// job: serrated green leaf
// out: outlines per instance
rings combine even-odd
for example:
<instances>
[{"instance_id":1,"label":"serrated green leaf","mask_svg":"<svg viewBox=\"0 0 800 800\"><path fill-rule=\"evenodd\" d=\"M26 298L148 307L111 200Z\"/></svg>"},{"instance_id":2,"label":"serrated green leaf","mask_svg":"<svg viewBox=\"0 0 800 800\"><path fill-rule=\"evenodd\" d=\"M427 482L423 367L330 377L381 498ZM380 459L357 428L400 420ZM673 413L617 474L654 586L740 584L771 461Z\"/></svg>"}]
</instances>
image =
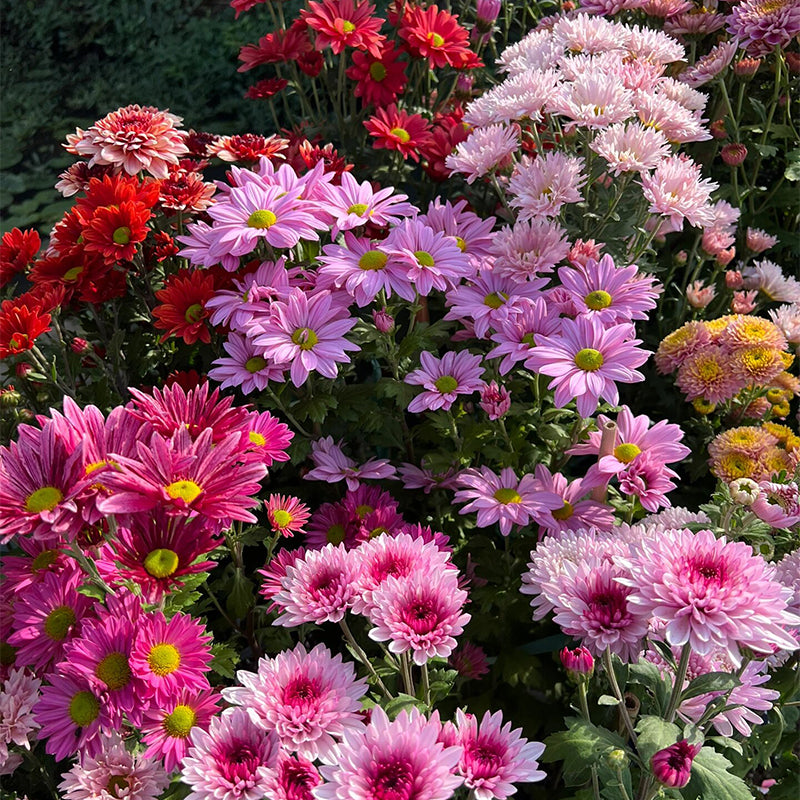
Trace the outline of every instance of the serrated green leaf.
<instances>
[{"instance_id":1,"label":"serrated green leaf","mask_svg":"<svg viewBox=\"0 0 800 800\"><path fill-rule=\"evenodd\" d=\"M683 797L690 800L753 800L753 796L744 781L730 772L732 766L731 762L718 753L711 747L702 747L692 764L690 783L682 790Z\"/></svg>"},{"instance_id":2,"label":"serrated green leaf","mask_svg":"<svg viewBox=\"0 0 800 800\"><path fill-rule=\"evenodd\" d=\"M636 726L636 731L638 735L637 748L644 761L649 764L650 759L656 752L677 742L681 736L681 732L677 725L667 722L659 717L648 715L641 717Z\"/></svg>"},{"instance_id":3,"label":"serrated green leaf","mask_svg":"<svg viewBox=\"0 0 800 800\"><path fill-rule=\"evenodd\" d=\"M426 704L417 698L407 694L401 693L387 703L384 708L390 719L394 719L403 709L408 709L415 707L421 710L426 709Z\"/></svg>"}]
</instances>

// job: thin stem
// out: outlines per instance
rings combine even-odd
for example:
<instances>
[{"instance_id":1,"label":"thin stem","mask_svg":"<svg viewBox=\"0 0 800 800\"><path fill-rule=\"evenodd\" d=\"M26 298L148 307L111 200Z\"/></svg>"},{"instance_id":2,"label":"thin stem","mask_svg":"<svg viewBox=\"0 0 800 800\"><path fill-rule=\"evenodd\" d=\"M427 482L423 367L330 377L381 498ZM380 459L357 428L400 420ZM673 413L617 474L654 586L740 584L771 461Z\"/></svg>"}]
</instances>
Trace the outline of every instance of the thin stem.
<instances>
[{"instance_id":1,"label":"thin stem","mask_svg":"<svg viewBox=\"0 0 800 800\"><path fill-rule=\"evenodd\" d=\"M617 700L622 718L632 743L637 746L637 736L634 730L631 719L627 712L623 695L619 686L613 667L610 649L606 649L602 655L603 664L609 679L614 696Z\"/></svg>"},{"instance_id":2,"label":"thin stem","mask_svg":"<svg viewBox=\"0 0 800 800\"><path fill-rule=\"evenodd\" d=\"M670 723L673 722L679 703L683 689L683 685L688 668L691 651L690 645L687 642L682 649L680 660L678 665L674 683L665 714L665 720Z\"/></svg>"},{"instance_id":3,"label":"thin stem","mask_svg":"<svg viewBox=\"0 0 800 800\"><path fill-rule=\"evenodd\" d=\"M374 668L365 652L356 641L345 620L343 618L339 623L342 630L347 641L361 662L368 670L382 692L387 699L392 699L393 697Z\"/></svg>"},{"instance_id":4,"label":"thin stem","mask_svg":"<svg viewBox=\"0 0 800 800\"><path fill-rule=\"evenodd\" d=\"M410 666L407 652L405 652L400 654L401 671L406 692L408 695L415 696L414 684L412 679Z\"/></svg>"},{"instance_id":5,"label":"thin stem","mask_svg":"<svg viewBox=\"0 0 800 800\"><path fill-rule=\"evenodd\" d=\"M421 674L423 694L424 701L429 708L431 707L431 702L430 685L427 662L421 666Z\"/></svg>"}]
</instances>

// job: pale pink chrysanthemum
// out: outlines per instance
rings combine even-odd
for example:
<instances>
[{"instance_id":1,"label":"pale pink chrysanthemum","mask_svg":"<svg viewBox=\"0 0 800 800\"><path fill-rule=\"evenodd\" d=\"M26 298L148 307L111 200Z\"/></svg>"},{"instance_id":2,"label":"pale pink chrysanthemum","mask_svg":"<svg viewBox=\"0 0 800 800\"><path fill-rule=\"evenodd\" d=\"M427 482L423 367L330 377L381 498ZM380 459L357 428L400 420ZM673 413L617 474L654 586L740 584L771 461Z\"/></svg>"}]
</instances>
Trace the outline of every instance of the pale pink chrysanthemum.
<instances>
[{"instance_id":1,"label":"pale pink chrysanthemum","mask_svg":"<svg viewBox=\"0 0 800 800\"><path fill-rule=\"evenodd\" d=\"M532 69L519 74L514 74L469 103L463 122L483 128L498 123L506 123L518 121L540 121L542 116L542 111L547 103L555 94L561 78L557 70L551 69Z\"/></svg>"},{"instance_id":2,"label":"pale pink chrysanthemum","mask_svg":"<svg viewBox=\"0 0 800 800\"><path fill-rule=\"evenodd\" d=\"M546 773L539 769L538 761L545 749L544 744L523 738L521 729L512 729L509 721L504 726L502 712L498 711L493 714L486 710L480 722L475 715L467 714L457 709L457 743L463 747L463 753L459 763L459 773L464 776L465 784L477 800L503 800L517 791L515 783L540 781L546 777Z\"/></svg>"},{"instance_id":3,"label":"pale pink chrysanthemum","mask_svg":"<svg viewBox=\"0 0 800 800\"><path fill-rule=\"evenodd\" d=\"M389 651L395 653L411 652L414 663L421 665L436 657L447 658L457 644L455 637L460 635L471 616L462 611L469 595L458 586L458 572L432 563L431 568L415 570L402 577L389 576L372 591L372 606L369 612L369 618L374 627L369 632L369 637L375 641L388 642Z\"/></svg>"},{"instance_id":4,"label":"pale pink chrysanthemum","mask_svg":"<svg viewBox=\"0 0 800 800\"><path fill-rule=\"evenodd\" d=\"M666 216L676 230L682 228L684 219L696 227L702 227L711 223L711 213L708 205L711 193L719 187L711 180L700 178L700 165L682 155L668 157L658 165L652 174L644 174L641 179L645 198L650 202L649 212Z\"/></svg>"},{"instance_id":5,"label":"pale pink chrysanthemum","mask_svg":"<svg viewBox=\"0 0 800 800\"><path fill-rule=\"evenodd\" d=\"M719 43L706 54L702 56L690 67L681 73L678 79L693 88L704 85L712 80L729 66L739 46L737 40L733 39L726 42Z\"/></svg>"},{"instance_id":6,"label":"pale pink chrysanthemum","mask_svg":"<svg viewBox=\"0 0 800 800\"><path fill-rule=\"evenodd\" d=\"M793 649L796 643L786 631L798 620L787 608L787 592L775 578L773 569L744 542L731 542L724 537L717 539L710 530L694 533L685 529L667 532L644 543L631 545L631 558L622 560L629 575L618 578L619 582L631 588L630 602L639 613L665 621L665 638L673 646L688 645L701 656L721 648L737 666L741 659L740 647L747 647L758 652L771 653L775 647Z\"/></svg>"},{"instance_id":7,"label":"pale pink chrysanthemum","mask_svg":"<svg viewBox=\"0 0 800 800\"><path fill-rule=\"evenodd\" d=\"M211 720L208 730L195 730L192 735L192 745L183 761L181 780L192 788L186 800L260 800L266 795L271 777L271 772L277 762L279 748L278 737L272 731L265 736L262 728L255 723L247 709L236 707Z\"/></svg>"},{"instance_id":8,"label":"pale pink chrysanthemum","mask_svg":"<svg viewBox=\"0 0 800 800\"><path fill-rule=\"evenodd\" d=\"M457 489L457 480L460 472L452 466L443 473L436 473L425 467L424 463L419 467L409 463L402 463L398 468L398 472L405 488L410 490L417 489L422 489L425 494L429 494L433 489Z\"/></svg>"},{"instance_id":9,"label":"pale pink chrysanthemum","mask_svg":"<svg viewBox=\"0 0 800 800\"><path fill-rule=\"evenodd\" d=\"M301 643L292 650L285 650L273 658L260 658L257 673L237 671L237 679L241 686L223 689L223 696L229 703L251 709L262 729L276 732L283 748L312 760L317 758L334 763L337 741L349 733L359 734L363 727L360 700L367 691L366 679L357 679L352 662L342 662L342 655L333 655L322 643L308 652Z\"/></svg>"},{"instance_id":10,"label":"pale pink chrysanthemum","mask_svg":"<svg viewBox=\"0 0 800 800\"><path fill-rule=\"evenodd\" d=\"M671 97L665 92L636 91L635 96L636 113L641 123L645 126L660 132L673 144L707 140L712 137L706 125L706 121L701 116L700 112L688 108L680 101ZM685 92L693 91L688 87L684 87Z\"/></svg>"},{"instance_id":11,"label":"pale pink chrysanthemum","mask_svg":"<svg viewBox=\"0 0 800 800\"><path fill-rule=\"evenodd\" d=\"M662 132L651 127L646 127L639 122L632 122L625 124L614 124L599 133L589 146L607 161L610 170L615 176L628 172L643 172L656 167L671 151L668 139Z\"/></svg>"},{"instance_id":12,"label":"pale pink chrysanthemum","mask_svg":"<svg viewBox=\"0 0 800 800\"><path fill-rule=\"evenodd\" d=\"M67 772L62 775L62 781L58 787L66 800L95 800L99 798L123 797L127 800L157 800L169 784L169 779L160 762L129 751L117 733L100 739L100 752L93 756L85 752L80 754L77 763Z\"/></svg>"},{"instance_id":13,"label":"pale pink chrysanthemum","mask_svg":"<svg viewBox=\"0 0 800 800\"><path fill-rule=\"evenodd\" d=\"M557 216L565 204L580 202L583 198L580 189L586 182L586 176L583 172L584 160L579 157L569 157L558 151L554 151L538 156L534 159L524 156L510 177L507 189L510 198L509 202L512 207L519 209L518 220L523 221L540 216Z\"/></svg>"},{"instance_id":14,"label":"pale pink chrysanthemum","mask_svg":"<svg viewBox=\"0 0 800 800\"><path fill-rule=\"evenodd\" d=\"M626 28L605 18L588 15L578 14L573 16L557 18L551 34L555 42L565 50L574 53L583 53L592 54L621 49L624 43L624 39L621 35Z\"/></svg>"},{"instance_id":15,"label":"pale pink chrysanthemum","mask_svg":"<svg viewBox=\"0 0 800 800\"><path fill-rule=\"evenodd\" d=\"M768 313L770 318L789 343L796 345L800 345L800 303L794 303L792 304L786 304L774 309L770 309Z\"/></svg>"},{"instance_id":16,"label":"pale pink chrysanthemum","mask_svg":"<svg viewBox=\"0 0 800 800\"><path fill-rule=\"evenodd\" d=\"M281 582L282 588L272 599L282 612L273 624L291 627L310 622L318 624L329 621L340 622L355 599L357 570L354 562L344 544L334 545L330 543L318 550L310 550L286 567L286 573Z\"/></svg>"},{"instance_id":17,"label":"pale pink chrysanthemum","mask_svg":"<svg viewBox=\"0 0 800 800\"><path fill-rule=\"evenodd\" d=\"M660 64L667 64L683 60L686 55L685 47L672 36L659 29L635 25L623 27L625 42L624 48L629 58L654 62Z\"/></svg>"},{"instance_id":18,"label":"pale pink chrysanthemum","mask_svg":"<svg viewBox=\"0 0 800 800\"><path fill-rule=\"evenodd\" d=\"M68 137L67 151L88 158L90 165L112 165L132 176L144 170L159 179L167 179L170 165L177 165L180 158L189 152L185 142L187 132L177 129L183 118L150 106L129 105L112 112L85 130L77 129L76 134Z\"/></svg>"},{"instance_id":19,"label":"pale pink chrysanthemum","mask_svg":"<svg viewBox=\"0 0 800 800\"><path fill-rule=\"evenodd\" d=\"M739 46L746 50L747 54L752 57L766 56L778 47L785 48L800 32L800 7L795 0L744 0L739 4L733 6L727 20L727 28L732 37L739 40Z\"/></svg>"},{"instance_id":20,"label":"pale pink chrysanthemum","mask_svg":"<svg viewBox=\"0 0 800 800\"><path fill-rule=\"evenodd\" d=\"M441 724L436 713L429 721L418 709L404 710L391 722L383 709L378 705L372 709L370 724L365 729L347 733L340 747L336 766L323 766L320 770L325 782L312 791L316 800L369 800L379 797L395 800L448 800L463 780L455 771L462 753L460 745L446 746L440 740Z\"/></svg>"},{"instance_id":21,"label":"pale pink chrysanthemum","mask_svg":"<svg viewBox=\"0 0 800 800\"><path fill-rule=\"evenodd\" d=\"M512 525L525 526L532 520L539 523L547 518L548 512L563 507L563 499L555 493L542 491L533 475L528 474L519 479L512 468L503 468L499 476L486 466L479 469L469 469L462 472L458 479L459 490L454 497L455 502L471 501L459 511L462 515L477 509L477 526L483 528L498 523L503 536L509 535Z\"/></svg>"},{"instance_id":22,"label":"pale pink chrysanthemum","mask_svg":"<svg viewBox=\"0 0 800 800\"><path fill-rule=\"evenodd\" d=\"M554 40L550 30L540 29L534 29L527 34L518 42L508 46L500 55L498 59L498 69L507 74L511 78L536 70L542 70L554 68L563 54L563 44ZM476 122L470 124L483 124Z\"/></svg>"},{"instance_id":23,"label":"pale pink chrysanthemum","mask_svg":"<svg viewBox=\"0 0 800 800\"><path fill-rule=\"evenodd\" d=\"M491 248L496 257L492 272L520 281L536 277L540 274L551 272L557 263L566 258L570 248L566 230L555 221L544 218L536 218L523 222L517 222L513 227L507 226L497 231Z\"/></svg>"},{"instance_id":24,"label":"pale pink chrysanthemum","mask_svg":"<svg viewBox=\"0 0 800 800\"><path fill-rule=\"evenodd\" d=\"M315 467L304 475L304 480L322 480L330 483L345 480L349 491L354 491L358 489L362 480L371 479L391 479L395 477L395 468L385 459L372 459L359 466L349 457L345 455L340 446L334 443L333 438L329 436L313 442L311 457Z\"/></svg>"},{"instance_id":25,"label":"pale pink chrysanthemum","mask_svg":"<svg viewBox=\"0 0 800 800\"><path fill-rule=\"evenodd\" d=\"M712 10L711 6L704 5L699 7L689 4L688 8L682 9L665 20L663 31L677 38L688 34L691 35L712 33L724 27L727 17L725 13L719 13L720 9Z\"/></svg>"},{"instance_id":26,"label":"pale pink chrysanthemum","mask_svg":"<svg viewBox=\"0 0 800 800\"><path fill-rule=\"evenodd\" d=\"M746 289L759 289L770 301L786 303L800 303L800 281L790 275L785 275L778 265L766 259L746 267L743 271L744 285Z\"/></svg>"},{"instance_id":27,"label":"pale pink chrysanthemum","mask_svg":"<svg viewBox=\"0 0 800 800\"><path fill-rule=\"evenodd\" d=\"M471 184L478 178L487 175L494 170L506 167L519 146L519 130L517 126L509 127L498 123L473 129L466 140L457 145L455 153L446 157L445 164L452 174L459 173L466 176L467 183Z\"/></svg>"},{"instance_id":28,"label":"pale pink chrysanthemum","mask_svg":"<svg viewBox=\"0 0 800 800\"><path fill-rule=\"evenodd\" d=\"M466 351L447 351L440 360L426 350L420 354L421 368L408 373L404 379L405 383L424 387L425 391L415 397L408 406L408 412L415 413L427 410L450 409L459 395L470 395L484 387L485 383L481 377L484 371L481 365L483 358L479 355L473 355Z\"/></svg>"},{"instance_id":29,"label":"pale pink chrysanthemum","mask_svg":"<svg viewBox=\"0 0 800 800\"><path fill-rule=\"evenodd\" d=\"M622 86L617 79L599 70L582 74L575 80L561 85L553 99L547 105L548 113L561 115L571 120L564 129L571 129L576 126L592 129L601 129L615 123L622 123L634 114L633 92Z\"/></svg>"},{"instance_id":30,"label":"pale pink chrysanthemum","mask_svg":"<svg viewBox=\"0 0 800 800\"><path fill-rule=\"evenodd\" d=\"M791 590L791 595L789 596L788 603L789 608L800 615L800 547L784 556L775 566L775 576L778 581Z\"/></svg>"},{"instance_id":31,"label":"pale pink chrysanthemum","mask_svg":"<svg viewBox=\"0 0 800 800\"><path fill-rule=\"evenodd\" d=\"M670 77L661 77L655 87L655 92L658 97L667 98L678 103L685 108L693 112L701 112L705 110L709 99L707 94L692 88L680 81Z\"/></svg>"},{"instance_id":32,"label":"pale pink chrysanthemum","mask_svg":"<svg viewBox=\"0 0 800 800\"><path fill-rule=\"evenodd\" d=\"M33 736L40 726L32 712L39 699L40 680L24 669L16 668L10 671L7 678L0 683L0 774L8 774L3 770L9 763L8 745L12 744L30 751Z\"/></svg>"},{"instance_id":33,"label":"pale pink chrysanthemum","mask_svg":"<svg viewBox=\"0 0 800 800\"><path fill-rule=\"evenodd\" d=\"M716 295L716 289L714 285L705 286L703 282L699 280L691 283L686 289L686 297L689 305L696 309L703 309L709 305Z\"/></svg>"},{"instance_id":34,"label":"pale pink chrysanthemum","mask_svg":"<svg viewBox=\"0 0 800 800\"><path fill-rule=\"evenodd\" d=\"M755 254L759 254L773 247L778 242L778 237L769 234L765 231L758 228L748 227L746 233L746 245L748 249Z\"/></svg>"}]
</instances>

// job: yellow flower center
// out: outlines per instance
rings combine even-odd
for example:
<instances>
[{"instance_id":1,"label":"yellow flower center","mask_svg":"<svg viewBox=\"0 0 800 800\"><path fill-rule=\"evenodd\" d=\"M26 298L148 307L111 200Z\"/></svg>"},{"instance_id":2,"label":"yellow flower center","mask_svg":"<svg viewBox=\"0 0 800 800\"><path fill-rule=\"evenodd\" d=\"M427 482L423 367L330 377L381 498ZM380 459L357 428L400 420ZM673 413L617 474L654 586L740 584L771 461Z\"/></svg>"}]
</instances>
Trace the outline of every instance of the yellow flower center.
<instances>
[{"instance_id":1,"label":"yellow flower center","mask_svg":"<svg viewBox=\"0 0 800 800\"><path fill-rule=\"evenodd\" d=\"M463 238L459 236L455 236L456 243L459 248L461 252L465 252L467 248L467 243Z\"/></svg>"},{"instance_id":2,"label":"yellow flower center","mask_svg":"<svg viewBox=\"0 0 800 800\"><path fill-rule=\"evenodd\" d=\"M264 209L260 209L251 213L247 221L247 226L252 228L261 229L268 229L277 222L276 215L271 211Z\"/></svg>"},{"instance_id":3,"label":"yellow flower center","mask_svg":"<svg viewBox=\"0 0 800 800\"><path fill-rule=\"evenodd\" d=\"M356 28L355 24L349 20L341 20L341 26L344 33L352 33Z\"/></svg>"},{"instance_id":4,"label":"yellow flower center","mask_svg":"<svg viewBox=\"0 0 800 800\"><path fill-rule=\"evenodd\" d=\"M439 378L433 383L439 391L444 394L452 392L456 390L458 386L458 382L454 377L447 375Z\"/></svg>"},{"instance_id":5,"label":"yellow flower center","mask_svg":"<svg viewBox=\"0 0 800 800\"><path fill-rule=\"evenodd\" d=\"M249 441L253 444L259 447L263 447L266 443L266 438L261 434L256 431L250 431L248 435Z\"/></svg>"},{"instance_id":6,"label":"yellow flower center","mask_svg":"<svg viewBox=\"0 0 800 800\"><path fill-rule=\"evenodd\" d=\"M70 269L65 272L62 278L64 282L72 282L77 280L78 276L83 272L84 268L83 266L78 266Z\"/></svg>"},{"instance_id":7,"label":"yellow flower center","mask_svg":"<svg viewBox=\"0 0 800 800\"><path fill-rule=\"evenodd\" d=\"M82 691L75 694L70 701L68 710L69 716L73 723L80 727L85 727L92 723L98 716L100 708L98 699L89 691Z\"/></svg>"},{"instance_id":8,"label":"yellow flower center","mask_svg":"<svg viewBox=\"0 0 800 800\"><path fill-rule=\"evenodd\" d=\"M369 68L369 72L372 79L377 82L383 81L387 75L387 71L384 65L379 62L373 62Z\"/></svg>"},{"instance_id":9,"label":"yellow flower center","mask_svg":"<svg viewBox=\"0 0 800 800\"><path fill-rule=\"evenodd\" d=\"M92 473L97 470L112 463L106 460L102 460L97 462L93 462L89 464L84 468L84 472L86 476L90 475Z\"/></svg>"},{"instance_id":10,"label":"yellow flower center","mask_svg":"<svg viewBox=\"0 0 800 800\"><path fill-rule=\"evenodd\" d=\"M375 509L371 506L367 504L364 504L357 506L356 511L357 515L360 519L364 519L368 514L372 513Z\"/></svg>"},{"instance_id":11,"label":"yellow flower center","mask_svg":"<svg viewBox=\"0 0 800 800\"><path fill-rule=\"evenodd\" d=\"M509 296L505 293L501 292L492 292L484 297L484 305L485 305L493 309L497 309L504 305Z\"/></svg>"},{"instance_id":12,"label":"yellow flower center","mask_svg":"<svg viewBox=\"0 0 800 800\"><path fill-rule=\"evenodd\" d=\"M168 675L177 670L181 663L180 653L174 645L163 642L152 647L147 658L148 665L153 673L161 677Z\"/></svg>"},{"instance_id":13,"label":"yellow flower center","mask_svg":"<svg viewBox=\"0 0 800 800\"><path fill-rule=\"evenodd\" d=\"M574 358L575 365L580 369L586 371L595 371L602 367L604 360L603 356L598 350L591 348L585 348L578 351Z\"/></svg>"},{"instance_id":14,"label":"yellow flower center","mask_svg":"<svg viewBox=\"0 0 800 800\"><path fill-rule=\"evenodd\" d=\"M363 216L368 208L368 204L358 203L350 206L347 210L347 214L355 214L358 216Z\"/></svg>"},{"instance_id":15,"label":"yellow flower center","mask_svg":"<svg viewBox=\"0 0 800 800\"><path fill-rule=\"evenodd\" d=\"M564 500L563 508L551 511L553 518L558 521L562 521L570 518L574 513L574 507L568 501Z\"/></svg>"},{"instance_id":16,"label":"yellow flower center","mask_svg":"<svg viewBox=\"0 0 800 800\"><path fill-rule=\"evenodd\" d=\"M697 362L696 367L697 374L700 379L704 381L712 381L722 376L722 366L715 360L711 359L708 359Z\"/></svg>"},{"instance_id":17,"label":"yellow flower center","mask_svg":"<svg viewBox=\"0 0 800 800\"><path fill-rule=\"evenodd\" d=\"M612 298L610 294L603 290L596 290L591 292L584 298L587 307L592 310L601 310L609 307L612 303Z\"/></svg>"},{"instance_id":18,"label":"yellow flower center","mask_svg":"<svg viewBox=\"0 0 800 800\"><path fill-rule=\"evenodd\" d=\"M115 690L125 687L129 682L131 678L131 672L127 658L122 652L112 652L105 656L97 665L95 669L95 676L105 683L109 690Z\"/></svg>"},{"instance_id":19,"label":"yellow flower center","mask_svg":"<svg viewBox=\"0 0 800 800\"><path fill-rule=\"evenodd\" d=\"M159 548L148 553L144 560L144 567L148 574L156 578L164 578L170 576L175 573L179 565L179 558L176 552L167 548Z\"/></svg>"},{"instance_id":20,"label":"yellow flower center","mask_svg":"<svg viewBox=\"0 0 800 800\"><path fill-rule=\"evenodd\" d=\"M244 366L247 371L251 373L256 373L267 367L267 362L262 356L253 356L246 361Z\"/></svg>"},{"instance_id":21,"label":"yellow flower center","mask_svg":"<svg viewBox=\"0 0 800 800\"><path fill-rule=\"evenodd\" d=\"M346 531L343 525L337 523L329 527L326 533L326 538L327 542L337 545L341 543L345 538Z\"/></svg>"},{"instance_id":22,"label":"yellow flower center","mask_svg":"<svg viewBox=\"0 0 800 800\"><path fill-rule=\"evenodd\" d=\"M494 498L504 505L511 504L519 504L522 499L518 492L514 489L510 488L500 488L494 492Z\"/></svg>"},{"instance_id":23,"label":"yellow flower center","mask_svg":"<svg viewBox=\"0 0 800 800\"><path fill-rule=\"evenodd\" d=\"M384 268L388 259L387 255L382 252L376 250L372 250L365 253L359 258L358 265L361 270L377 271Z\"/></svg>"},{"instance_id":24,"label":"yellow flower center","mask_svg":"<svg viewBox=\"0 0 800 800\"><path fill-rule=\"evenodd\" d=\"M771 388L766 392L766 397L769 402L773 404L777 404L783 402L785 398L784 390L777 388Z\"/></svg>"},{"instance_id":25,"label":"yellow flower center","mask_svg":"<svg viewBox=\"0 0 800 800\"><path fill-rule=\"evenodd\" d=\"M433 267L435 263L433 256L429 252L420 250L421 251L415 251L414 255L417 261L420 266L429 267Z\"/></svg>"},{"instance_id":26,"label":"yellow flower center","mask_svg":"<svg viewBox=\"0 0 800 800\"><path fill-rule=\"evenodd\" d=\"M407 143L411 137L407 130L403 128L399 127L395 127L390 130L390 134L397 139L399 139L401 143Z\"/></svg>"},{"instance_id":27,"label":"yellow flower center","mask_svg":"<svg viewBox=\"0 0 800 800\"><path fill-rule=\"evenodd\" d=\"M278 509L272 512L272 519L275 526L279 528L286 528L292 521L292 515L287 511L283 509Z\"/></svg>"},{"instance_id":28,"label":"yellow flower center","mask_svg":"<svg viewBox=\"0 0 800 800\"><path fill-rule=\"evenodd\" d=\"M192 728L196 723L196 712L189 706L181 704L176 706L172 712L164 717L163 725L168 735L174 738L187 738Z\"/></svg>"},{"instance_id":29,"label":"yellow flower center","mask_svg":"<svg viewBox=\"0 0 800 800\"><path fill-rule=\"evenodd\" d=\"M621 462L627 464L633 461L642 451L636 444L630 443L624 443L617 446L614 450L614 456Z\"/></svg>"},{"instance_id":30,"label":"yellow flower center","mask_svg":"<svg viewBox=\"0 0 800 800\"><path fill-rule=\"evenodd\" d=\"M51 610L46 617L44 623L44 630L46 635L53 641L63 641L67 636L71 627L76 621L76 616L74 611L70 606L62 605Z\"/></svg>"},{"instance_id":31,"label":"yellow flower center","mask_svg":"<svg viewBox=\"0 0 800 800\"><path fill-rule=\"evenodd\" d=\"M187 504L191 504L203 491L199 485L193 481L182 479L165 486L165 490L172 499L181 499Z\"/></svg>"},{"instance_id":32,"label":"yellow flower center","mask_svg":"<svg viewBox=\"0 0 800 800\"><path fill-rule=\"evenodd\" d=\"M131 231L129 227L123 226L114 230L112 234L112 239L115 244L122 245L128 244L130 240Z\"/></svg>"},{"instance_id":33,"label":"yellow flower center","mask_svg":"<svg viewBox=\"0 0 800 800\"><path fill-rule=\"evenodd\" d=\"M435 32L430 32L427 36L427 41L434 47L439 48L443 46L445 40L441 35Z\"/></svg>"},{"instance_id":34,"label":"yellow flower center","mask_svg":"<svg viewBox=\"0 0 800 800\"><path fill-rule=\"evenodd\" d=\"M58 557L58 551L53 549L49 549L41 552L35 557L31 565L32 572L36 573L45 569L46 569L54 563Z\"/></svg>"},{"instance_id":35,"label":"yellow flower center","mask_svg":"<svg viewBox=\"0 0 800 800\"><path fill-rule=\"evenodd\" d=\"M193 324L199 322L202 317L203 311L203 306L199 302L191 305L186 309L184 317L186 322Z\"/></svg>"},{"instance_id":36,"label":"yellow flower center","mask_svg":"<svg viewBox=\"0 0 800 800\"><path fill-rule=\"evenodd\" d=\"M26 498L25 505L25 509L28 513L37 514L46 511L51 511L60 503L63 498L63 493L57 487L47 486L35 491Z\"/></svg>"},{"instance_id":37,"label":"yellow flower center","mask_svg":"<svg viewBox=\"0 0 800 800\"><path fill-rule=\"evenodd\" d=\"M291 336L291 340L294 344L299 346L301 350L306 351L310 350L319 342L318 337L312 329L308 328L300 328L295 330Z\"/></svg>"}]
</instances>

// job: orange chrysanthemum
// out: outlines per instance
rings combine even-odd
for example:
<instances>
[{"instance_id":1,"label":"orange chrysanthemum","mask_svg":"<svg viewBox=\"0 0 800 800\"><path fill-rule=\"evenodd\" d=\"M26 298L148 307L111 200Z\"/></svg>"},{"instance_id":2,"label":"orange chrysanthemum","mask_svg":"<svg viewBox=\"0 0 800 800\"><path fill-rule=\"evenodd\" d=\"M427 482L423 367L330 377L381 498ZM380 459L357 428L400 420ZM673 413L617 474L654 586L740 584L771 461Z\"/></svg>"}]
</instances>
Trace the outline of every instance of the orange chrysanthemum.
<instances>
[{"instance_id":1,"label":"orange chrysanthemum","mask_svg":"<svg viewBox=\"0 0 800 800\"><path fill-rule=\"evenodd\" d=\"M210 333L206 321L209 314L205 307L206 302L212 297L215 291L215 283L213 274L202 270L184 270L168 277L164 288L158 291L155 296L162 303L152 311L155 321L155 328L167 331L160 339L164 341L172 336L182 337L185 343L191 345L199 340L205 343L210 343Z\"/></svg>"}]
</instances>

